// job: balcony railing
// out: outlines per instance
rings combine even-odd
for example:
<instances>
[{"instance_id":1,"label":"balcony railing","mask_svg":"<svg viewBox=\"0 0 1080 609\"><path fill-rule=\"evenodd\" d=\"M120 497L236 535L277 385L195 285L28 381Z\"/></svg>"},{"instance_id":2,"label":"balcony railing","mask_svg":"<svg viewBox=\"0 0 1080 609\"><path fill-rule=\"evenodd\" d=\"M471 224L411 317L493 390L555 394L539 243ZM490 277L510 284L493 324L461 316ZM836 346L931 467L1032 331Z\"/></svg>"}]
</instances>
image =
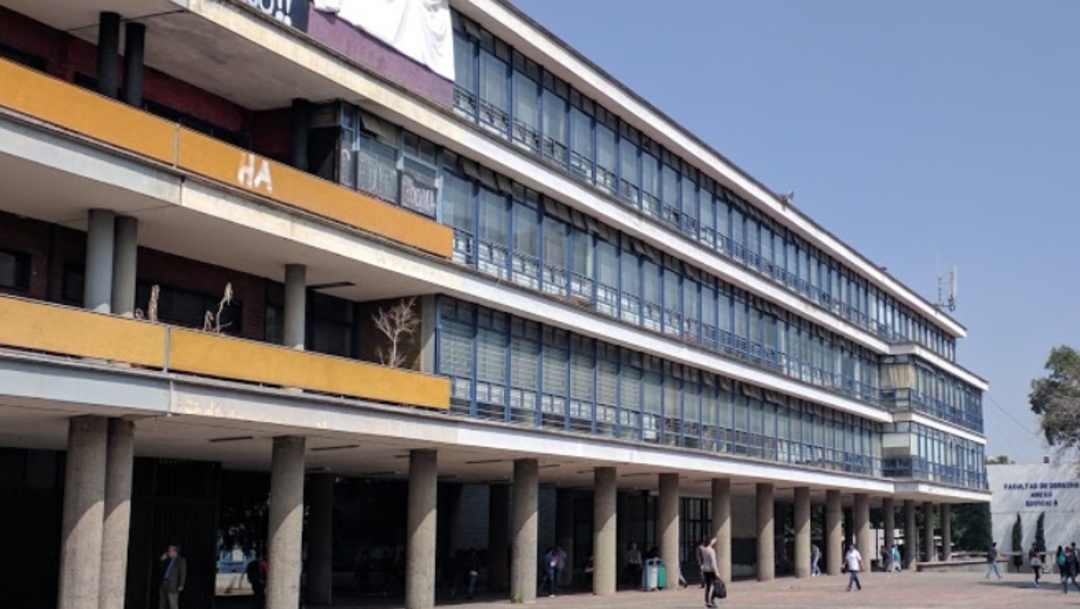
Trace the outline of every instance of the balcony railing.
<instances>
[{"instance_id":1,"label":"balcony railing","mask_svg":"<svg viewBox=\"0 0 1080 609\"><path fill-rule=\"evenodd\" d=\"M4 296L0 297L0 347L77 358L122 363L147 369L243 382L263 386L295 388L316 393L440 410L449 410L450 383L443 378L346 359L161 324L133 320L50 304Z\"/></svg>"},{"instance_id":2,"label":"balcony railing","mask_svg":"<svg viewBox=\"0 0 1080 609\"><path fill-rule=\"evenodd\" d=\"M453 254L453 231L434 221L225 143L92 92L0 58L0 107L137 156L237 189L445 258Z\"/></svg>"},{"instance_id":3,"label":"balcony railing","mask_svg":"<svg viewBox=\"0 0 1080 609\"><path fill-rule=\"evenodd\" d=\"M951 405L912 389L888 389L882 391L882 404L887 406L896 411L911 411L934 417L982 434L985 428L981 411L968 411L958 406Z\"/></svg>"}]
</instances>

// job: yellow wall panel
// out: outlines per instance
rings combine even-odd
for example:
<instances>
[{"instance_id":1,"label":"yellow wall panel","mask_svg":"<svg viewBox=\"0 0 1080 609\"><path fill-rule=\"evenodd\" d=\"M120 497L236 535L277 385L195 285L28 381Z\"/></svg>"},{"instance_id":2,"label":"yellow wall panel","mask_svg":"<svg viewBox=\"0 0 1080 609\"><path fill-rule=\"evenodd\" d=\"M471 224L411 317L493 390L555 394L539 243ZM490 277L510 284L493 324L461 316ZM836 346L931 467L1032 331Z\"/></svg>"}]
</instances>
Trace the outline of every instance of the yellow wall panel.
<instances>
[{"instance_id":1,"label":"yellow wall panel","mask_svg":"<svg viewBox=\"0 0 1080 609\"><path fill-rule=\"evenodd\" d=\"M70 356L108 360L158 368L164 367L166 326L7 297L0 298L0 345Z\"/></svg>"},{"instance_id":2,"label":"yellow wall panel","mask_svg":"<svg viewBox=\"0 0 1080 609\"><path fill-rule=\"evenodd\" d=\"M447 258L452 257L453 237L451 229L435 222L279 163L231 146L199 133L180 129L178 167L225 184L276 200L296 208Z\"/></svg>"},{"instance_id":3,"label":"yellow wall panel","mask_svg":"<svg viewBox=\"0 0 1080 609\"><path fill-rule=\"evenodd\" d=\"M172 328L170 337L169 368L174 371L286 387L298 388L338 395L445 410L449 408L450 386L447 379L340 358L279 347L202 332Z\"/></svg>"},{"instance_id":4,"label":"yellow wall panel","mask_svg":"<svg viewBox=\"0 0 1080 609\"><path fill-rule=\"evenodd\" d=\"M116 147L136 153L164 163L172 164L174 160L177 132L177 125L108 98L6 60L0 60L0 106Z\"/></svg>"}]
</instances>

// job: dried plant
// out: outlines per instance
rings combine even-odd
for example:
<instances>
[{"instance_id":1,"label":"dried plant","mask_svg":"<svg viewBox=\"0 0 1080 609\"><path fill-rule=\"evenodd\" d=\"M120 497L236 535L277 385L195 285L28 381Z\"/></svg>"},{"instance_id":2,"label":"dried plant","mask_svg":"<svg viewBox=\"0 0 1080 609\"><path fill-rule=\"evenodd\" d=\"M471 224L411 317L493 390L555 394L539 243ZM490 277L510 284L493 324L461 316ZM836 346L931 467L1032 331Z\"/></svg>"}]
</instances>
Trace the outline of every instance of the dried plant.
<instances>
[{"instance_id":1,"label":"dried plant","mask_svg":"<svg viewBox=\"0 0 1080 609\"><path fill-rule=\"evenodd\" d=\"M402 300L389 309L381 309L373 317L377 329L387 338L389 345L387 350L380 346L376 352L379 362L383 365L393 368L400 368L406 363L406 355L403 342L414 334L420 322L414 310L415 298L411 298L407 300Z\"/></svg>"},{"instance_id":2,"label":"dried plant","mask_svg":"<svg viewBox=\"0 0 1080 609\"><path fill-rule=\"evenodd\" d=\"M158 308L160 296L160 286L155 284L151 289L146 315L141 309L136 308L134 312L135 318L140 320L145 319L151 322L158 322Z\"/></svg>"},{"instance_id":3,"label":"dried plant","mask_svg":"<svg viewBox=\"0 0 1080 609\"><path fill-rule=\"evenodd\" d=\"M233 303L233 289L231 283L227 283L224 292L222 299L220 301L216 312L208 311L205 313L203 330L209 332L217 334L221 334L223 329L229 326L229 324L222 324L221 320L225 307Z\"/></svg>"}]
</instances>

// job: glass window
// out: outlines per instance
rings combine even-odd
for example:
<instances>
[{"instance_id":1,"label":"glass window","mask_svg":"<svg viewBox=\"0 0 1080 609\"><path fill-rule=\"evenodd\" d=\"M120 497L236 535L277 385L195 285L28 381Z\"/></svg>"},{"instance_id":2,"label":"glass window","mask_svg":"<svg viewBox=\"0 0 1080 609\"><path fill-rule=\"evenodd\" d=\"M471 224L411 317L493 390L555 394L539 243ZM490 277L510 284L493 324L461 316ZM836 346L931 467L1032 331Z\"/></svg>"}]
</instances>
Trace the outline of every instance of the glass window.
<instances>
[{"instance_id":1,"label":"glass window","mask_svg":"<svg viewBox=\"0 0 1080 609\"><path fill-rule=\"evenodd\" d=\"M596 129L597 155L596 154L597 167L596 184L613 193L617 188L617 156L618 150L615 132L611 129L597 122Z\"/></svg>"},{"instance_id":2,"label":"glass window","mask_svg":"<svg viewBox=\"0 0 1080 609\"><path fill-rule=\"evenodd\" d=\"M507 64L494 55L491 51L484 49L480 53L481 67L480 100L480 123L490 127L504 135L509 134L510 81Z\"/></svg>"},{"instance_id":3,"label":"glass window","mask_svg":"<svg viewBox=\"0 0 1080 609\"><path fill-rule=\"evenodd\" d=\"M543 91L543 115L544 119L543 132L543 155L565 165L567 161L567 132L568 128L567 111L567 101L546 87Z\"/></svg>"},{"instance_id":4,"label":"glass window","mask_svg":"<svg viewBox=\"0 0 1080 609\"><path fill-rule=\"evenodd\" d=\"M0 249L0 287L25 290L29 289L31 274L31 258L28 254Z\"/></svg>"},{"instance_id":5,"label":"glass window","mask_svg":"<svg viewBox=\"0 0 1080 609\"><path fill-rule=\"evenodd\" d=\"M476 63L477 45L476 41L462 32L455 32L454 48L455 62L455 108L471 117L475 116L478 86L477 81L478 72Z\"/></svg>"},{"instance_id":6,"label":"glass window","mask_svg":"<svg viewBox=\"0 0 1080 609\"><path fill-rule=\"evenodd\" d=\"M636 204L638 202L641 183L638 164L639 147L628 138L624 137L619 140L620 186L620 196Z\"/></svg>"},{"instance_id":7,"label":"glass window","mask_svg":"<svg viewBox=\"0 0 1080 609\"><path fill-rule=\"evenodd\" d=\"M570 111L570 167L572 171L591 181L593 177L594 149L592 123L592 119L579 108L573 107Z\"/></svg>"},{"instance_id":8,"label":"glass window","mask_svg":"<svg viewBox=\"0 0 1080 609\"><path fill-rule=\"evenodd\" d=\"M514 141L524 146L535 153L540 152L540 140L539 83L527 76L524 72L515 70L513 75L514 127Z\"/></svg>"},{"instance_id":9,"label":"glass window","mask_svg":"<svg viewBox=\"0 0 1080 609\"><path fill-rule=\"evenodd\" d=\"M643 195L642 205L644 210L655 217L660 217L661 213L661 206L660 199L661 195L660 184L660 164L658 159L650 154L644 152L641 156L642 161Z\"/></svg>"}]
</instances>

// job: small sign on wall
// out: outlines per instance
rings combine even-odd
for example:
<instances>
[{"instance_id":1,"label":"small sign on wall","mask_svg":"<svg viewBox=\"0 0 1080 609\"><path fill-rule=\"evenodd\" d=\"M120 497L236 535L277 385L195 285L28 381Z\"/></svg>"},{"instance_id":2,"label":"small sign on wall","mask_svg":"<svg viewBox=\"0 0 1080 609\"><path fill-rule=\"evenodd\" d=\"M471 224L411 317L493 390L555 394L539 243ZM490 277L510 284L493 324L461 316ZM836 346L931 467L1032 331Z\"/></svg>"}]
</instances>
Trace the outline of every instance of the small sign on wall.
<instances>
[{"instance_id":1,"label":"small sign on wall","mask_svg":"<svg viewBox=\"0 0 1080 609\"><path fill-rule=\"evenodd\" d=\"M307 31L311 0L241 0L246 4L275 19L280 22L302 31Z\"/></svg>"}]
</instances>

